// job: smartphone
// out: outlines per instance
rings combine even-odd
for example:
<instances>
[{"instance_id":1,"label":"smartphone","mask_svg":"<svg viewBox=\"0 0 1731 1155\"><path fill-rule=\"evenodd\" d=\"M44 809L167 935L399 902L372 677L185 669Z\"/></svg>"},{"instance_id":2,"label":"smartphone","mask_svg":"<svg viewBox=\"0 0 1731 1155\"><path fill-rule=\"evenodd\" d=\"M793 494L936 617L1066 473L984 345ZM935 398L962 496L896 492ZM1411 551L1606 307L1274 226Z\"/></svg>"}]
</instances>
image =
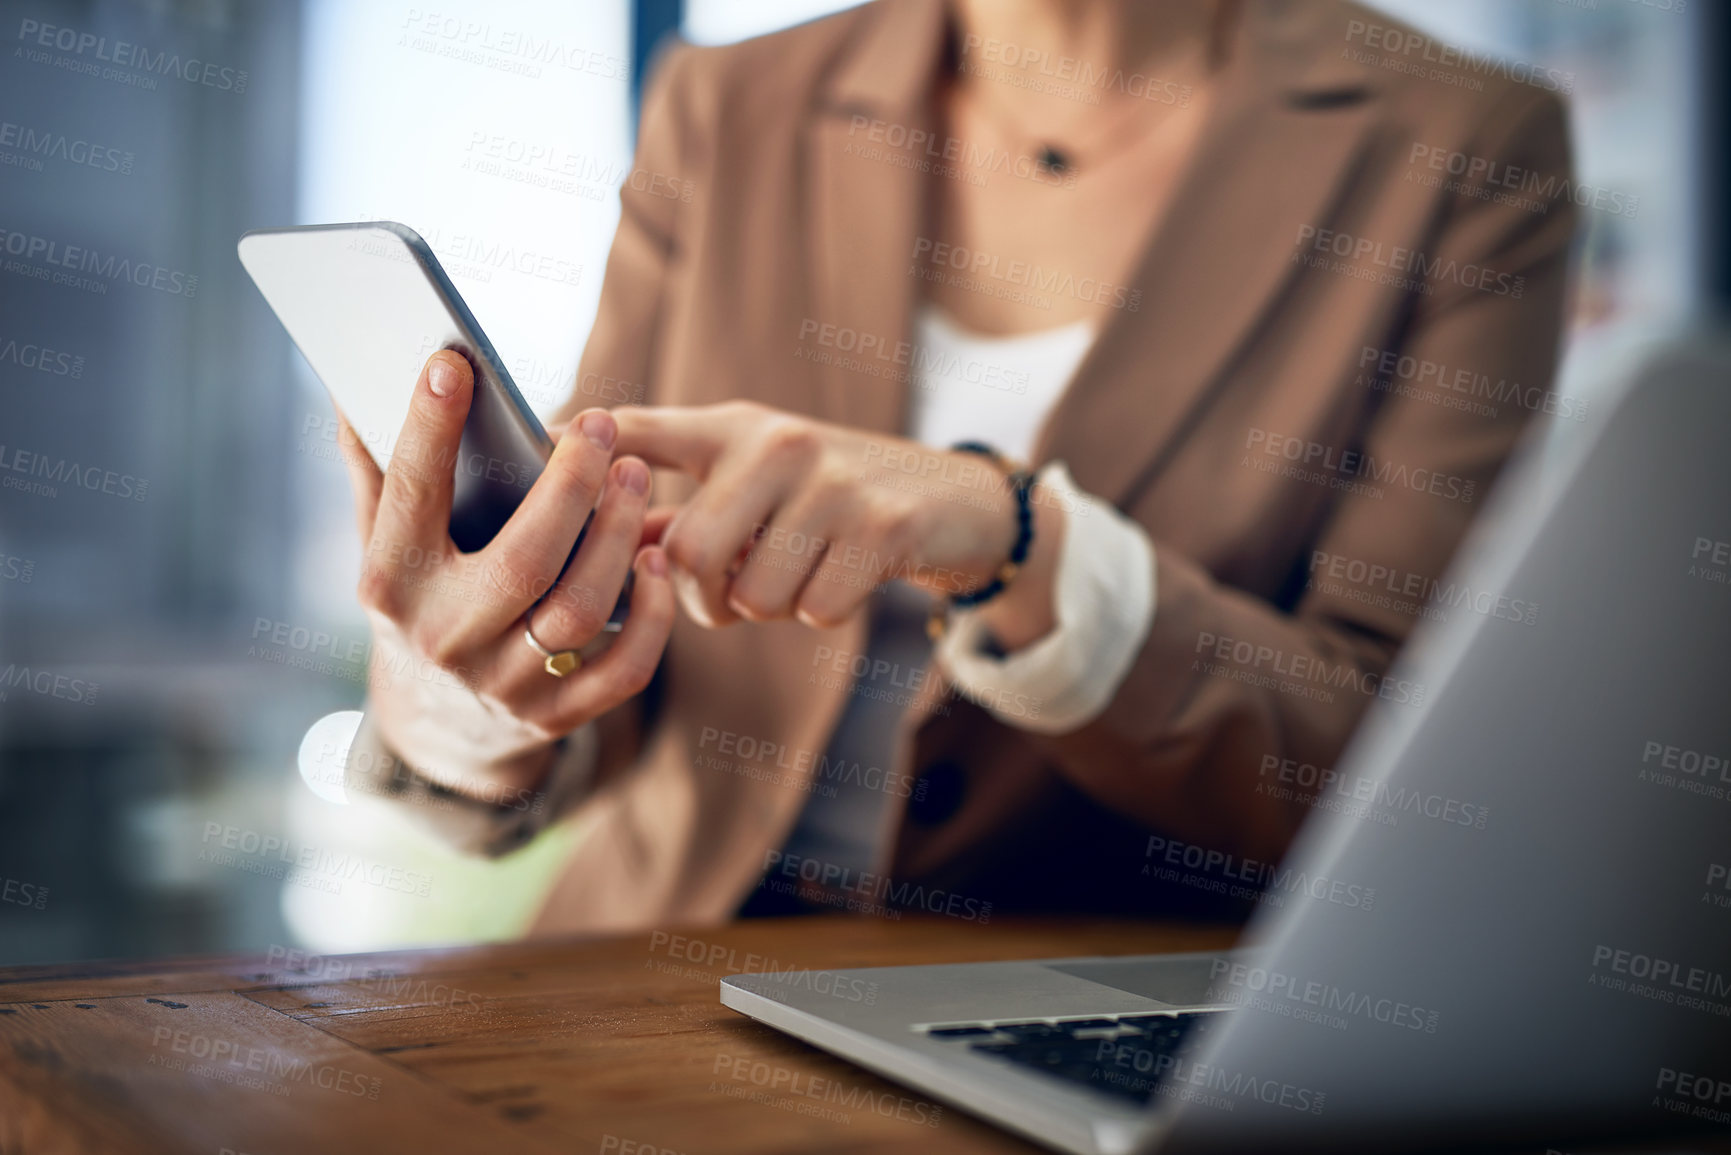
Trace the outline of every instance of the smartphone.
<instances>
[{"instance_id":1,"label":"smartphone","mask_svg":"<svg viewBox=\"0 0 1731 1155\"><path fill-rule=\"evenodd\" d=\"M449 535L459 549L469 553L484 546L503 526L543 470L554 445L517 389L504 365L426 242L413 230L397 222L377 221L253 230L244 234L236 245L241 263L380 470L386 469L409 410L413 388L428 357L440 348L458 350L474 367L475 389L453 469L456 480ZM617 630L628 598L628 587L608 627Z\"/></svg>"}]
</instances>

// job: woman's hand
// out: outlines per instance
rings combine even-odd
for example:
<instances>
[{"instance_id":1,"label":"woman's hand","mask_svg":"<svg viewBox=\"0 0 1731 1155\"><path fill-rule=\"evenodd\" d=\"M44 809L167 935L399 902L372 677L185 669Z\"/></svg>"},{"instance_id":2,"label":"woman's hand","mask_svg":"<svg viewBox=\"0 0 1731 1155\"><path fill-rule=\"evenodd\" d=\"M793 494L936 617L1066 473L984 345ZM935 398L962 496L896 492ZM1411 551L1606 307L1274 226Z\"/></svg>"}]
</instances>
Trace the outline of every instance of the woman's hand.
<instances>
[{"instance_id":1,"label":"woman's hand","mask_svg":"<svg viewBox=\"0 0 1731 1155\"><path fill-rule=\"evenodd\" d=\"M1017 534L1013 496L1000 469L981 456L937 451L903 439L839 427L747 402L731 402L708 407L619 409L619 450L689 475L702 484L674 516L660 539L673 566L674 584L689 614L705 625L794 618L814 627L831 627L851 617L883 581L903 580L945 596L974 589L989 581L1009 555ZM1064 527L1061 510L1036 500L1033 550L1010 588L985 606L988 624L1007 648L1019 648L1053 629L1056 561Z\"/></svg>"},{"instance_id":2,"label":"woman's hand","mask_svg":"<svg viewBox=\"0 0 1731 1155\"><path fill-rule=\"evenodd\" d=\"M617 424L606 410L588 409L565 429L545 470L497 537L476 553L460 554L449 535L456 461L474 384L470 366L458 353L441 350L424 367L388 470L381 474L346 423L342 434L365 552L358 593L375 629L369 711L386 742L411 765L449 786L482 795L533 785L548 765L555 740L638 693L651 680L670 631L674 603L666 557L656 545L640 548L651 476L643 460L614 456ZM535 636L551 650L579 649L601 634L629 571L637 574L629 620L611 647L563 679L553 676L524 638L524 618L532 607ZM590 511L595 517L579 551L566 562Z\"/></svg>"}]
</instances>

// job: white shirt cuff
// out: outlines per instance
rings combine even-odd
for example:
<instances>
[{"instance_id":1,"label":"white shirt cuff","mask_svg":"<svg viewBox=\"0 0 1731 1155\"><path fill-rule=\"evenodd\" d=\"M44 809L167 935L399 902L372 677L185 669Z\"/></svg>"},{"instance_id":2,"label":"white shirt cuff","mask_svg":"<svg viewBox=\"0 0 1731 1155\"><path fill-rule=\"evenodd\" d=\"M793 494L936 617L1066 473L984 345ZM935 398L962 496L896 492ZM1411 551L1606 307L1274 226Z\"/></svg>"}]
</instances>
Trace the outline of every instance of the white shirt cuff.
<instances>
[{"instance_id":1,"label":"white shirt cuff","mask_svg":"<svg viewBox=\"0 0 1731 1155\"><path fill-rule=\"evenodd\" d=\"M486 798L458 792L428 779L388 748L367 716L363 718L348 751L343 783L345 793L352 802L366 796L460 851L498 858L528 843L588 797L599 760L599 735L593 722L574 730L562 743L538 790L504 791Z\"/></svg>"},{"instance_id":2,"label":"white shirt cuff","mask_svg":"<svg viewBox=\"0 0 1731 1155\"><path fill-rule=\"evenodd\" d=\"M1103 712L1128 672L1151 627L1156 603L1154 546L1144 529L1107 503L1081 493L1062 462L1051 462L1040 470L1037 481L1045 497L1064 511L1066 524L1056 579L1056 626L1046 637L1000 659L985 652L990 637L979 608L955 611L934 655L958 690L1008 725L1034 733L1057 734L1078 729Z\"/></svg>"}]
</instances>

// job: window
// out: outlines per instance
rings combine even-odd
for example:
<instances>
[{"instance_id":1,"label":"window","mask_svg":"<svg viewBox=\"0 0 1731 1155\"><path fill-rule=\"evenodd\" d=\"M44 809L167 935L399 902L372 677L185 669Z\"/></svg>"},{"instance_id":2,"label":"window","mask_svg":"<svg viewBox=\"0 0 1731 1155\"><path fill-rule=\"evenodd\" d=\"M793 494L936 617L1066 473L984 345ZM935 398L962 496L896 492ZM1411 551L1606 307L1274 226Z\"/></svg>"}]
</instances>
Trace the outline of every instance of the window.
<instances>
[{"instance_id":1,"label":"window","mask_svg":"<svg viewBox=\"0 0 1731 1155\"><path fill-rule=\"evenodd\" d=\"M861 0L687 0L682 32L686 39L699 44L728 43L771 32L855 6Z\"/></svg>"}]
</instances>

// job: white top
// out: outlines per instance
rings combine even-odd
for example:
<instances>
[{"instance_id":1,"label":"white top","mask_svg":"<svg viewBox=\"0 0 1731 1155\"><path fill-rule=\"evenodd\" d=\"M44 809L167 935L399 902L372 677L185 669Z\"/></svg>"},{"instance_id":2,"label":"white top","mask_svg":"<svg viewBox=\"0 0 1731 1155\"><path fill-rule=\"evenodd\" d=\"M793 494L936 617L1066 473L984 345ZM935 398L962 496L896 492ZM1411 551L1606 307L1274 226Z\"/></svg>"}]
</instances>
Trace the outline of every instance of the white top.
<instances>
[{"instance_id":1,"label":"white top","mask_svg":"<svg viewBox=\"0 0 1731 1155\"><path fill-rule=\"evenodd\" d=\"M980 335L960 328L934 306L926 305L915 316L907 437L939 449L968 440L989 444L1013 460L1028 461L1042 428L1095 339L1094 327L1089 320L1028 334L1002 337Z\"/></svg>"}]
</instances>

